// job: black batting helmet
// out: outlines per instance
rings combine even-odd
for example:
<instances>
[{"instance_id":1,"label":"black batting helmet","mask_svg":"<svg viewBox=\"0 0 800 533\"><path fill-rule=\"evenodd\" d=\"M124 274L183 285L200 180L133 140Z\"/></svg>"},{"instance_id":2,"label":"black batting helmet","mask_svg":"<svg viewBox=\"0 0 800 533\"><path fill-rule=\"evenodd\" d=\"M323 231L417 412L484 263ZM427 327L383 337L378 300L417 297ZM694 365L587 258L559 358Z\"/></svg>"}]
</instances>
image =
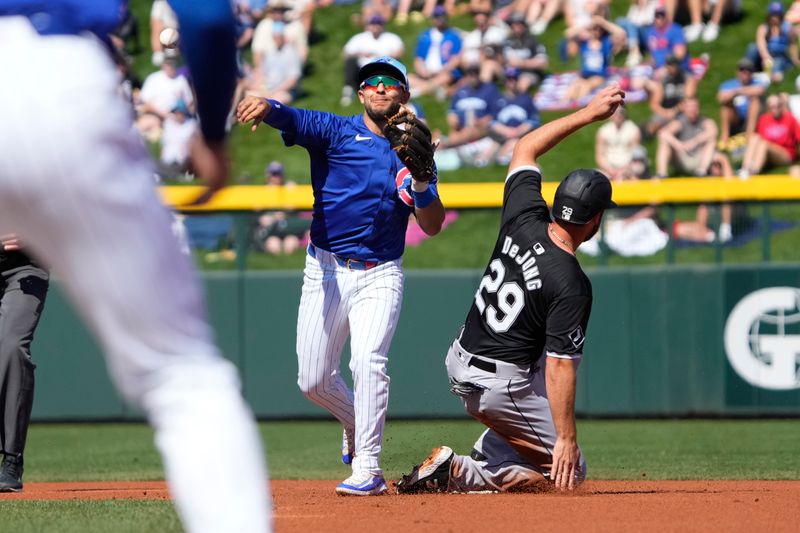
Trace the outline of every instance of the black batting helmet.
<instances>
[{"instance_id":1,"label":"black batting helmet","mask_svg":"<svg viewBox=\"0 0 800 533\"><path fill-rule=\"evenodd\" d=\"M571 172L559 185L556 191L553 206L553 217L560 220L576 224L586 224L597 214L607 208L616 207L616 203L611 200L612 188L609 179L599 171L592 169L578 169Z\"/></svg>"}]
</instances>

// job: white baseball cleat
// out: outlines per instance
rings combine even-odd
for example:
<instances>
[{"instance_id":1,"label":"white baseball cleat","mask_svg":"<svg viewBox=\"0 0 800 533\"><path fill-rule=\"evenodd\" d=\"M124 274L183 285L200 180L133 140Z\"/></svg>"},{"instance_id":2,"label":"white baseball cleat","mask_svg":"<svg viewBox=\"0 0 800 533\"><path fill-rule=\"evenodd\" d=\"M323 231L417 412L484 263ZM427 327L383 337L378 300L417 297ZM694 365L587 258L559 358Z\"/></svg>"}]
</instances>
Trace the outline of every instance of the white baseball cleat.
<instances>
[{"instance_id":1,"label":"white baseball cleat","mask_svg":"<svg viewBox=\"0 0 800 533\"><path fill-rule=\"evenodd\" d=\"M337 486L335 490L337 494L342 495L364 496L377 495L381 495L389 491L385 481L382 475L374 475L367 472L361 472L355 473Z\"/></svg>"}]
</instances>

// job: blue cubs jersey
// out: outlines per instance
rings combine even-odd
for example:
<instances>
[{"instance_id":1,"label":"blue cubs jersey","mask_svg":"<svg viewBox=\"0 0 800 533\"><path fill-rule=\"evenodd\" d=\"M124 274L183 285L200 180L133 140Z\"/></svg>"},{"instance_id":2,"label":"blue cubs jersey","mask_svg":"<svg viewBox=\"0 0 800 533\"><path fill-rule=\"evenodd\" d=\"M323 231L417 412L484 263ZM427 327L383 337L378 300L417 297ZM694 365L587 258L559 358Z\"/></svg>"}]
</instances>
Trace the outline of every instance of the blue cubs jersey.
<instances>
[{"instance_id":1,"label":"blue cubs jersey","mask_svg":"<svg viewBox=\"0 0 800 533\"><path fill-rule=\"evenodd\" d=\"M310 171L314 197L314 210L311 228L311 241L317 246L343 257L371 261L390 261L402 256L408 219L413 210L413 204L407 194L401 196L403 180L409 174L386 138L371 132L364 122L363 115L341 116L325 112L292 108L271 100L272 109L264 121L271 126L279 129L287 146L298 145L306 148L310 157ZM430 186L436 188L435 179Z\"/></svg>"},{"instance_id":2,"label":"blue cubs jersey","mask_svg":"<svg viewBox=\"0 0 800 533\"><path fill-rule=\"evenodd\" d=\"M538 110L535 105L532 97L526 93L512 95L504 94L498 99L496 107L495 122L511 127L516 127L524 123L528 123L532 128L536 128L540 126L541 122Z\"/></svg>"},{"instance_id":3,"label":"blue cubs jersey","mask_svg":"<svg viewBox=\"0 0 800 533\"><path fill-rule=\"evenodd\" d=\"M494 116L496 109L496 103L501 96L495 84L486 82L474 87L467 85L460 88L453 96L449 113L457 115L460 127L466 127L471 126L474 119L482 118L488 115Z\"/></svg>"}]
</instances>

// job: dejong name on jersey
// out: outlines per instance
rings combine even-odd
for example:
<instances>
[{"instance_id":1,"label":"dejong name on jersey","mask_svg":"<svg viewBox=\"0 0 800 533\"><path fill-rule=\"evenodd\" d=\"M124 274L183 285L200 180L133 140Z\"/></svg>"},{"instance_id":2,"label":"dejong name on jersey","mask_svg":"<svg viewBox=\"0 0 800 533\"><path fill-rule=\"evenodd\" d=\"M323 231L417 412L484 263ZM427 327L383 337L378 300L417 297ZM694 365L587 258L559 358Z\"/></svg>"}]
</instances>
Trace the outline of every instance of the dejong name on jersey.
<instances>
[{"instance_id":1,"label":"dejong name on jersey","mask_svg":"<svg viewBox=\"0 0 800 533\"><path fill-rule=\"evenodd\" d=\"M523 277L526 283L526 290L531 291L542 288L542 281L539 275L539 269L536 265L536 258L534 254L541 255L544 251L544 247L538 242L533 245L532 249L525 250L524 254L520 255L520 249L519 245L513 243L513 239L509 236L506 236L502 245L501 253L506 255L521 266Z\"/></svg>"}]
</instances>

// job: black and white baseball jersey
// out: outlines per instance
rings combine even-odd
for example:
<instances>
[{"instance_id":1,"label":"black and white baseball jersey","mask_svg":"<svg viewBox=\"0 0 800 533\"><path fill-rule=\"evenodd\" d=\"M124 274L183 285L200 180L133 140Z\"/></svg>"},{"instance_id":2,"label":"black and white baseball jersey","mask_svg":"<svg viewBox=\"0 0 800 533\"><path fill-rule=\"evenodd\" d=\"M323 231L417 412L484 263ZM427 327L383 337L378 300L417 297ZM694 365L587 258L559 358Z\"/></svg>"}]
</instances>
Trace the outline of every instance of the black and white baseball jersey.
<instances>
[{"instance_id":1,"label":"black and white baseball jersey","mask_svg":"<svg viewBox=\"0 0 800 533\"><path fill-rule=\"evenodd\" d=\"M477 290L460 341L461 347L473 354L519 364L534 364L545 351L550 357L577 358L581 356L592 302L591 284L575 257L557 246L548 235L548 225L551 221L549 209L541 194L541 173L535 166L515 168L506 180L500 231L491 259Z\"/></svg>"}]
</instances>

